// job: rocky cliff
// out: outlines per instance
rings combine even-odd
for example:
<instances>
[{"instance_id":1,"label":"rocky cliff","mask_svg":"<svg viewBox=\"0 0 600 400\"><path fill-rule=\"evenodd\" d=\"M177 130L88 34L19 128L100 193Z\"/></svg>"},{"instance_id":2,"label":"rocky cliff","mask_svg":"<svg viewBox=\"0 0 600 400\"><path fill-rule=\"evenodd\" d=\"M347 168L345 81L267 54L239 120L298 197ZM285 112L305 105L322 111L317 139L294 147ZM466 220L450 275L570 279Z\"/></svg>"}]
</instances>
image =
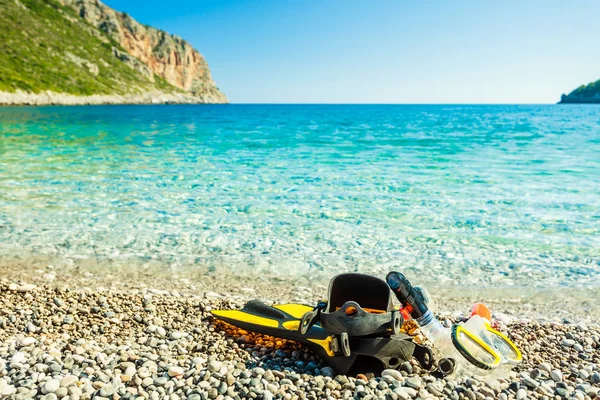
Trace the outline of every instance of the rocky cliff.
<instances>
[{"instance_id":1,"label":"rocky cliff","mask_svg":"<svg viewBox=\"0 0 600 400\"><path fill-rule=\"evenodd\" d=\"M559 103L564 104L570 103L575 104L596 103L600 103L600 79L587 85L583 85L574 90L567 95L563 94Z\"/></svg>"},{"instance_id":2,"label":"rocky cliff","mask_svg":"<svg viewBox=\"0 0 600 400\"><path fill-rule=\"evenodd\" d=\"M227 99L212 80L208 64L202 55L183 39L154 28L142 25L126 14L115 10L96 0L0 0L0 41L5 46L0 55L0 104L50 104L144 102L226 103Z\"/></svg>"}]
</instances>

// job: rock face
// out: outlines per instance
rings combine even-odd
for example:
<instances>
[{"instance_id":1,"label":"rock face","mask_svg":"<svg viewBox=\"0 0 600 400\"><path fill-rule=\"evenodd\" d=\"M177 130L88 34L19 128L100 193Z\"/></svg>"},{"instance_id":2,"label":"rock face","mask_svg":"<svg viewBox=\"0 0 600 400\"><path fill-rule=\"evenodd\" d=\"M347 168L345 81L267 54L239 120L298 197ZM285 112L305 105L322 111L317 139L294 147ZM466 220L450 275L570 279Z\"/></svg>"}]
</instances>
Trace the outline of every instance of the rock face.
<instances>
[{"instance_id":1,"label":"rock face","mask_svg":"<svg viewBox=\"0 0 600 400\"><path fill-rule=\"evenodd\" d=\"M115 10L96 0L61 0L62 4L72 8L84 19L119 44L126 52L113 47L113 54L131 67L146 76L149 81L154 82L154 74L163 78L170 84L189 93L194 96L211 103L227 103L227 98L219 90L212 79L208 65L204 57L187 42L181 38L155 28L144 26L126 14Z\"/></svg>"},{"instance_id":2,"label":"rock face","mask_svg":"<svg viewBox=\"0 0 600 400\"><path fill-rule=\"evenodd\" d=\"M600 103L600 80L579 87L567 95L563 94L561 98L560 104L569 104L567 103L575 104L596 103Z\"/></svg>"}]
</instances>

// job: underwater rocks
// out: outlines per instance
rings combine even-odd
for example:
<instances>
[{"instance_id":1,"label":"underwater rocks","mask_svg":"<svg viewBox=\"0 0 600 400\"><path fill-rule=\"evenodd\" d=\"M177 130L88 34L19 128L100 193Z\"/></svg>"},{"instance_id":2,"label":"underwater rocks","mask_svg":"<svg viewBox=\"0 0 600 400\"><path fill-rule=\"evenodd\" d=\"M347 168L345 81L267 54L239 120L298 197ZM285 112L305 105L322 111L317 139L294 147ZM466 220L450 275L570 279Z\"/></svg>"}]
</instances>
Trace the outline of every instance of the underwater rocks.
<instances>
[{"instance_id":1,"label":"underwater rocks","mask_svg":"<svg viewBox=\"0 0 600 400\"><path fill-rule=\"evenodd\" d=\"M47 399L133 398L168 399L230 399L243 398L266 399L350 398L426 399L547 398L562 397L592 399L598 395L600 376L600 327L596 325L548 323L514 320L506 328L524 354L524 363L515 369L508 379L487 381L469 377L442 377L421 369L417 363L404 363L399 371L387 369L380 377L367 374L355 376L338 375L304 347L289 341L254 334L213 321L210 315L212 309L241 307L244 301L235 295L238 286L208 296L184 289L154 290L141 285L126 291L102 288L92 289L74 285L57 287L40 284L29 291L17 290L28 283L10 282L3 278L0 286L0 397L14 399L36 398ZM299 295L309 298L312 291L324 293L324 288L303 288L297 292L279 295L273 285L270 292L256 285L252 296L282 300ZM110 287L110 283L98 281L96 285Z\"/></svg>"}]
</instances>

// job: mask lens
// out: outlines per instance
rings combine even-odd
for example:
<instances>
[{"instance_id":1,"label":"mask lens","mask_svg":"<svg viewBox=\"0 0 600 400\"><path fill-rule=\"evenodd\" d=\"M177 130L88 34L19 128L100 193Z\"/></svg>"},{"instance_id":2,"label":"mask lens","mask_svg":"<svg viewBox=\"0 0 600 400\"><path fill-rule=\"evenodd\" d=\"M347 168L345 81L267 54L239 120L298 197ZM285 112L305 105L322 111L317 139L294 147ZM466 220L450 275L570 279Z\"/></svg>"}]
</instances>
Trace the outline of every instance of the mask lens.
<instances>
[{"instance_id":1,"label":"mask lens","mask_svg":"<svg viewBox=\"0 0 600 400\"><path fill-rule=\"evenodd\" d=\"M506 362L514 363L518 363L522 361L522 356L520 352L516 347L512 341L505 336L499 332L488 326L488 336L491 338L493 346L495 347L498 352Z\"/></svg>"},{"instance_id":2,"label":"mask lens","mask_svg":"<svg viewBox=\"0 0 600 400\"><path fill-rule=\"evenodd\" d=\"M500 356L492 347L487 344L480 338L476 336L459 325L454 325L452 331L452 341L458 351L470 362L478 368L489 370L495 368L500 362Z\"/></svg>"},{"instance_id":3,"label":"mask lens","mask_svg":"<svg viewBox=\"0 0 600 400\"><path fill-rule=\"evenodd\" d=\"M471 337L465 333L467 331L461 331L459 335L459 341L468 352L474 357L478 360L484 363L489 364L493 363L495 358L493 354L491 354Z\"/></svg>"}]
</instances>

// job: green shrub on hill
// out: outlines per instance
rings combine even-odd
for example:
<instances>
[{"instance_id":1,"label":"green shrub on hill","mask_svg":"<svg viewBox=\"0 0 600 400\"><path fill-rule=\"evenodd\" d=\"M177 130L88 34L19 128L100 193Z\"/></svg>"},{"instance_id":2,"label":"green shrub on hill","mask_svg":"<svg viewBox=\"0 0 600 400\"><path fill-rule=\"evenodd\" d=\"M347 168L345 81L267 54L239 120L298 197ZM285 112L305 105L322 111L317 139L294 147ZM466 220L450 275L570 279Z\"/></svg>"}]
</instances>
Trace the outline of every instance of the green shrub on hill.
<instances>
[{"instance_id":1,"label":"green shrub on hill","mask_svg":"<svg viewBox=\"0 0 600 400\"><path fill-rule=\"evenodd\" d=\"M561 98L561 103L600 103L600 80L593 82L586 85L582 85L567 95L563 94Z\"/></svg>"},{"instance_id":2,"label":"green shrub on hill","mask_svg":"<svg viewBox=\"0 0 600 400\"><path fill-rule=\"evenodd\" d=\"M78 95L139 93L150 90L157 89L167 92L182 92L156 75L154 83L113 55L113 48L123 51L119 44L102 33L77 16L73 10L53 0L0 0L0 42L2 46L0 53L0 91L12 92L19 90L36 93L47 90Z\"/></svg>"}]
</instances>

